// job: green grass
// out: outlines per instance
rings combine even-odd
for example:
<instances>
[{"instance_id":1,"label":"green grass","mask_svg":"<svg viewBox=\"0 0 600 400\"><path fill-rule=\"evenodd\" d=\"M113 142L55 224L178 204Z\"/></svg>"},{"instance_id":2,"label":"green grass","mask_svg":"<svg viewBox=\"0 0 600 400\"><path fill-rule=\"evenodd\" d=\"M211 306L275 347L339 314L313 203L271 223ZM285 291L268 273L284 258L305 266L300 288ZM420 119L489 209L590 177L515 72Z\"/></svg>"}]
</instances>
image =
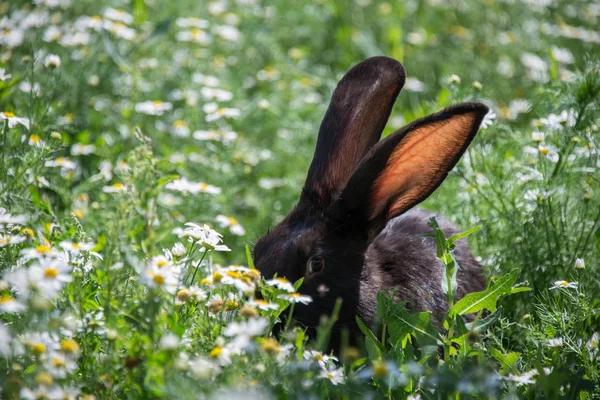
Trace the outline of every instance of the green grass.
<instances>
[{"instance_id":1,"label":"green grass","mask_svg":"<svg viewBox=\"0 0 600 400\"><path fill-rule=\"evenodd\" d=\"M240 396L263 398L600 398L600 190L600 119L599 6L586 1L405 1L303 2L248 0L204 3L193 1L39 1L39 6L20 0L0 3L0 380L0 398L78 398L190 398ZM323 354L333 317L325 321L316 341L309 341L302 329L291 324L279 339L268 334L275 323L293 310L285 290L265 283L251 267L248 248L295 205L310 162L320 122L337 81L353 65L373 55L387 55L403 62L409 79L394 108L385 135L413 120L460 101L481 100L494 110L497 119L482 131L447 180L422 206L445 214L465 230L482 227L468 237L474 254L480 258L490 282L486 291L457 302L446 316L442 333L431 326L428 313L412 314L380 293L377 326L364 329L366 340L360 348L348 348L334 360ZM438 256L446 263L449 281L455 267L450 240L437 235ZM261 290L270 307L252 301L255 287ZM474 324L466 324L462 314L478 313ZM225 244L231 251L213 248Z\"/></svg>"}]
</instances>

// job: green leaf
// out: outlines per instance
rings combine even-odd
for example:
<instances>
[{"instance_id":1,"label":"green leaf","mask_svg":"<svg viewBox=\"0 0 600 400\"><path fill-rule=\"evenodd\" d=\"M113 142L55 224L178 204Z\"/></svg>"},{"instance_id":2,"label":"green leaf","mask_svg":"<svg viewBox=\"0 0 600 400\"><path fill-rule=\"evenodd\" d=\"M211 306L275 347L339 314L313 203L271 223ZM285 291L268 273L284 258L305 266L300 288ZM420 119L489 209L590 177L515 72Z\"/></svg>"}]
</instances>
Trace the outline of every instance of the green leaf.
<instances>
[{"instance_id":1,"label":"green leaf","mask_svg":"<svg viewBox=\"0 0 600 400\"><path fill-rule=\"evenodd\" d=\"M374 334L361 320L357 315L356 320L358 326L361 331L365 336L366 342L365 342L369 356L373 360L380 359L385 352L385 348L383 344L378 340Z\"/></svg>"},{"instance_id":2,"label":"green leaf","mask_svg":"<svg viewBox=\"0 0 600 400\"><path fill-rule=\"evenodd\" d=\"M437 330L431 325L430 316L431 312L410 313L404 309L392 317L388 323L390 338L393 344L396 345L400 342L404 342L411 335L416 338L420 345L442 345L443 343Z\"/></svg>"},{"instance_id":3,"label":"green leaf","mask_svg":"<svg viewBox=\"0 0 600 400\"><path fill-rule=\"evenodd\" d=\"M254 264L252 256L251 251L248 245L245 246L247 259L248 267L251 269L256 269Z\"/></svg>"},{"instance_id":4,"label":"green leaf","mask_svg":"<svg viewBox=\"0 0 600 400\"><path fill-rule=\"evenodd\" d=\"M460 239L461 239L470 235L480 230L482 226L478 225L464 232L454 235L447 239L448 242L453 243Z\"/></svg>"},{"instance_id":5,"label":"green leaf","mask_svg":"<svg viewBox=\"0 0 600 400\"><path fill-rule=\"evenodd\" d=\"M452 342L458 344L459 347L458 352L462 355L466 355L470 349L468 338L470 332L461 316L457 316L456 321L456 332L457 336L451 339Z\"/></svg>"},{"instance_id":6,"label":"green leaf","mask_svg":"<svg viewBox=\"0 0 600 400\"><path fill-rule=\"evenodd\" d=\"M528 287L527 287L519 286L521 287L517 287L511 288L510 294L513 294L523 292L531 291L532 289Z\"/></svg>"},{"instance_id":7,"label":"green leaf","mask_svg":"<svg viewBox=\"0 0 600 400\"><path fill-rule=\"evenodd\" d=\"M496 311L490 315L485 318L472 323L466 324L467 329L471 331L478 332L485 331L489 327L499 320L501 312L501 307L498 307Z\"/></svg>"},{"instance_id":8,"label":"green leaf","mask_svg":"<svg viewBox=\"0 0 600 400\"><path fill-rule=\"evenodd\" d=\"M510 374L519 375L519 372L516 366L516 364L520 357L521 353L515 352L511 352L507 354L504 354L500 351L494 348L490 348L489 351L492 356L501 364L500 374L505 375Z\"/></svg>"},{"instance_id":9,"label":"green leaf","mask_svg":"<svg viewBox=\"0 0 600 400\"><path fill-rule=\"evenodd\" d=\"M512 287L517 277L517 270L513 270L513 271L490 283L487 289L481 292L471 293L467 295L455 304L449 312L450 315L461 315L478 312L485 309L493 312L496 310L497 302L500 296L511 293Z\"/></svg>"}]
</instances>

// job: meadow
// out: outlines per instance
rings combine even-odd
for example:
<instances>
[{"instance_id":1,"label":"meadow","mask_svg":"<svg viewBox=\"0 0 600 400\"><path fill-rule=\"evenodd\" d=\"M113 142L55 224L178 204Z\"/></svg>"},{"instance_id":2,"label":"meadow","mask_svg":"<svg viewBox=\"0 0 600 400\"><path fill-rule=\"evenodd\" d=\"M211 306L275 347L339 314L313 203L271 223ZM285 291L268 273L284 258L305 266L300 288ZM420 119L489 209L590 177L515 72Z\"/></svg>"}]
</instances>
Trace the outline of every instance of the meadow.
<instances>
[{"instance_id":1,"label":"meadow","mask_svg":"<svg viewBox=\"0 0 600 400\"><path fill-rule=\"evenodd\" d=\"M250 0L170 1L156 0L12 0L0 2L0 399L274 398L349 398L430 399L507 398L600 399L600 3L586 0L388 0L316 1ZM462 228L489 281L487 289L452 305L440 329L431 323L429 313L410 313L384 293L378 296L377 325L363 328L364 342L335 354L326 351L335 315L324 318L314 341L285 315L312 299L301 296L302 283L262 278L252 263L252 244L285 216L297 201L314 149L318 129L336 83L352 65L377 54L401 60L408 76L383 136L419 118L461 101L480 101L491 107L480 132L445 182L421 207L442 213ZM436 233L437 253L451 283L455 267L453 240ZM270 332L280 320L286 321L278 337Z\"/></svg>"}]
</instances>

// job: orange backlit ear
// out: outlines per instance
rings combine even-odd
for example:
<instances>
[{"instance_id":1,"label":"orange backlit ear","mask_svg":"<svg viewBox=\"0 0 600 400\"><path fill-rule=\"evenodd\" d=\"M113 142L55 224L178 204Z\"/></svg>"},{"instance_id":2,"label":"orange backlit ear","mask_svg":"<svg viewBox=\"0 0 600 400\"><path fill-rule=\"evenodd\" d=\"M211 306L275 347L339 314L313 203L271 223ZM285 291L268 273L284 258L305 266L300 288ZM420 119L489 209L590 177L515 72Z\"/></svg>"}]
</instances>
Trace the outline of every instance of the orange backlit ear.
<instances>
[{"instance_id":1,"label":"orange backlit ear","mask_svg":"<svg viewBox=\"0 0 600 400\"><path fill-rule=\"evenodd\" d=\"M416 121L386 138L373 147L350 179L340 198L346 210L361 216L371 225L384 226L386 221L405 212L427 198L442 182L458 161L474 137L488 109L485 105L478 103L463 103Z\"/></svg>"}]
</instances>

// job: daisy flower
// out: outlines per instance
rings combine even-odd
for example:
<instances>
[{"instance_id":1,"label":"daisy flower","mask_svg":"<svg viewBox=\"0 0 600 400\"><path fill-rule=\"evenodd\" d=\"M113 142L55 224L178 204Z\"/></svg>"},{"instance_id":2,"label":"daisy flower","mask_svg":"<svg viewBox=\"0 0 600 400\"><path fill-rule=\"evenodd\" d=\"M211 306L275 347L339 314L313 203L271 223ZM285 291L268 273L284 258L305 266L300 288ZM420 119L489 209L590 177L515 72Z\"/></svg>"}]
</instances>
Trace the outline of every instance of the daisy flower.
<instances>
[{"instance_id":1,"label":"daisy flower","mask_svg":"<svg viewBox=\"0 0 600 400\"><path fill-rule=\"evenodd\" d=\"M320 372L318 376L320 377L318 378L328 379L334 385L342 384L344 381L344 372L342 368L328 368L330 369L325 369Z\"/></svg>"},{"instance_id":2,"label":"daisy flower","mask_svg":"<svg viewBox=\"0 0 600 400\"><path fill-rule=\"evenodd\" d=\"M7 121L8 123L8 127L11 128L15 127L16 125L20 124L24 126L28 129L30 128L29 119L21 117L17 117L14 113L6 111L2 111L4 112L0 112L0 120Z\"/></svg>"},{"instance_id":3,"label":"daisy flower","mask_svg":"<svg viewBox=\"0 0 600 400\"><path fill-rule=\"evenodd\" d=\"M211 36L207 33L201 29L196 28L190 31L182 31L177 33L176 38L178 41L185 42L197 43L202 45L206 45L210 44L211 40Z\"/></svg>"},{"instance_id":4,"label":"daisy flower","mask_svg":"<svg viewBox=\"0 0 600 400\"><path fill-rule=\"evenodd\" d=\"M115 183L115 184L108 186L104 186L103 188L103 192L108 193L119 193L126 192L128 188L127 187L127 186L121 183Z\"/></svg>"},{"instance_id":5,"label":"daisy flower","mask_svg":"<svg viewBox=\"0 0 600 400\"><path fill-rule=\"evenodd\" d=\"M7 74L5 68L0 68L0 81L5 81L11 79L12 75L11 74Z\"/></svg>"},{"instance_id":6,"label":"daisy flower","mask_svg":"<svg viewBox=\"0 0 600 400\"><path fill-rule=\"evenodd\" d=\"M303 355L304 359L311 361L317 362L322 368L326 368L330 364L334 364L332 363L338 362L338 358L334 356L327 355L315 350L304 350Z\"/></svg>"},{"instance_id":7,"label":"daisy flower","mask_svg":"<svg viewBox=\"0 0 600 400\"><path fill-rule=\"evenodd\" d=\"M161 288L174 295L179 284L179 270L172 268L158 268L152 265L147 267L142 274L142 282L149 287L154 288Z\"/></svg>"},{"instance_id":8,"label":"daisy flower","mask_svg":"<svg viewBox=\"0 0 600 400\"><path fill-rule=\"evenodd\" d=\"M219 215L216 217L216 221L221 228L229 228L231 233L237 236L243 236L246 232L242 225L233 217L228 217L224 215Z\"/></svg>"},{"instance_id":9,"label":"daisy flower","mask_svg":"<svg viewBox=\"0 0 600 400\"><path fill-rule=\"evenodd\" d=\"M278 296L278 298L283 299L290 302L290 303L295 304L300 303L306 305L310 304L312 302L312 298L311 297L307 295L303 295L299 293L290 293L288 294L283 294Z\"/></svg>"},{"instance_id":10,"label":"daisy flower","mask_svg":"<svg viewBox=\"0 0 600 400\"><path fill-rule=\"evenodd\" d=\"M94 248L96 244L93 242L86 242L88 243L79 242L63 241L59 243L60 247L72 253L73 254L78 254L82 251L90 251Z\"/></svg>"},{"instance_id":11,"label":"daisy flower","mask_svg":"<svg viewBox=\"0 0 600 400\"><path fill-rule=\"evenodd\" d=\"M54 54L50 54L45 57L44 62L44 66L49 69L54 69L59 68L61 64L61 60L59 56Z\"/></svg>"},{"instance_id":12,"label":"daisy flower","mask_svg":"<svg viewBox=\"0 0 600 400\"><path fill-rule=\"evenodd\" d=\"M486 115L481 123L481 129L485 129L492 125L494 122L497 116L495 112L491 109L490 109Z\"/></svg>"},{"instance_id":13,"label":"daisy flower","mask_svg":"<svg viewBox=\"0 0 600 400\"><path fill-rule=\"evenodd\" d=\"M54 352L48 356L44 363L46 369L54 378L63 379L77 370L78 366L76 362L65 354L61 352Z\"/></svg>"},{"instance_id":14,"label":"daisy flower","mask_svg":"<svg viewBox=\"0 0 600 400\"><path fill-rule=\"evenodd\" d=\"M77 164L71 160L67 158L63 157L59 157L54 160L48 161L46 161L44 165L47 167L60 167L62 170L67 171L74 170L77 168Z\"/></svg>"},{"instance_id":15,"label":"daisy flower","mask_svg":"<svg viewBox=\"0 0 600 400\"><path fill-rule=\"evenodd\" d=\"M28 239L27 238L26 236L16 235L9 235L3 236L5 235L0 234L0 248L5 247L11 245L18 244L23 242Z\"/></svg>"},{"instance_id":16,"label":"daisy flower","mask_svg":"<svg viewBox=\"0 0 600 400\"><path fill-rule=\"evenodd\" d=\"M171 103L167 102L163 102L159 100L149 101L138 103L134 106L136 111L144 114L151 115L162 116L166 111L171 111L173 107Z\"/></svg>"},{"instance_id":17,"label":"daisy flower","mask_svg":"<svg viewBox=\"0 0 600 400\"><path fill-rule=\"evenodd\" d=\"M290 293L291 293L295 292L295 288L293 286L290 281L283 277L280 277L269 280L268 279L265 283L269 286L275 286L277 289L286 291Z\"/></svg>"},{"instance_id":18,"label":"daisy flower","mask_svg":"<svg viewBox=\"0 0 600 400\"><path fill-rule=\"evenodd\" d=\"M26 310L26 306L12 297L8 295L0 297L0 313L9 313L9 314L22 312Z\"/></svg>"},{"instance_id":19,"label":"daisy flower","mask_svg":"<svg viewBox=\"0 0 600 400\"><path fill-rule=\"evenodd\" d=\"M28 248L21 250L20 255L26 260L37 258L37 259L45 257L56 257L60 255L60 253L58 250L47 245L41 245L34 248Z\"/></svg>"},{"instance_id":20,"label":"daisy flower","mask_svg":"<svg viewBox=\"0 0 600 400\"><path fill-rule=\"evenodd\" d=\"M237 139L238 135L236 132L230 131L203 130L198 130L193 133L193 138L200 141L210 141L208 140L216 141L220 141L224 143L234 142Z\"/></svg>"},{"instance_id":21,"label":"daisy flower","mask_svg":"<svg viewBox=\"0 0 600 400\"><path fill-rule=\"evenodd\" d=\"M47 298L51 298L64 287L65 284L70 282L74 279L71 274L72 268L67 264L55 259L42 259L31 265L29 269L29 273L31 277L37 277L41 278L39 282L39 288L41 292L45 294Z\"/></svg>"},{"instance_id":22,"label":"daisy flower","mask_svg":"<svg viewBox=\"0 0 600 400\"><path fill-rule=\"evenodd\" d=\"M578 289L578 282L570 282L563 280L558 280L554 282L553 286L549 288L551 290L559 288L572 289Z\"/></svg>"},{"instance_id":23,"label":"daisy flower","mask_svg":"<svg viewBox=\"0 0 600 400\"><path fill-rule=\"evenodd\" d=\"M264 300L260 299L254 299L256 300L251 300L246 303L249 306L257 308L264 311L275 310L279 309L279 305L275 303L270 303Z\"/></svg>"}]
</instances>

